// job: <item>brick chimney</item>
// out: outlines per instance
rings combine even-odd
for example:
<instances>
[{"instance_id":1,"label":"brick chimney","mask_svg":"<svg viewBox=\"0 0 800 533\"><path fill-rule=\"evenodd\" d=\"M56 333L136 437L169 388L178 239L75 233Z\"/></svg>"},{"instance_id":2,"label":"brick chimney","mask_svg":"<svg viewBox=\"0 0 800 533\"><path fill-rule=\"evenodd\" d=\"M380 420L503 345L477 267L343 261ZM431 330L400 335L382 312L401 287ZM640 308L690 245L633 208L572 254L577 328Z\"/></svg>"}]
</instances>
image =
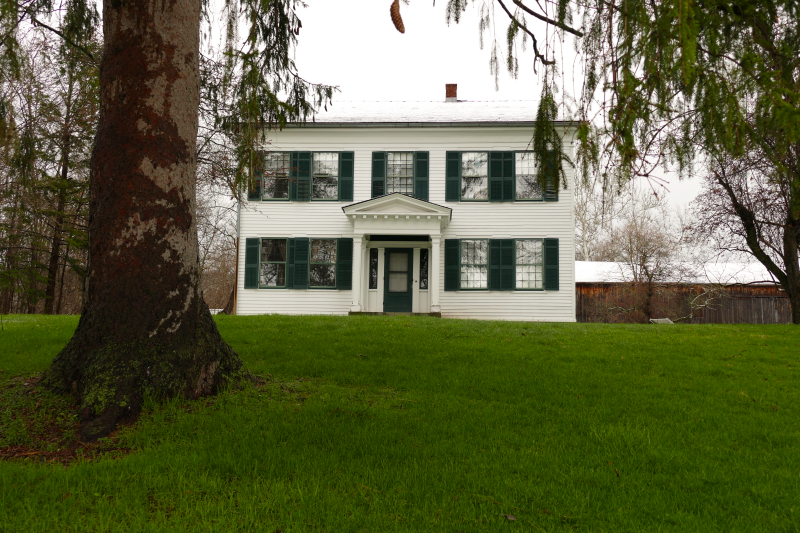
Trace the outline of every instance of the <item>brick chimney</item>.
<instances>
[{"instance_id":1,"label":"brick chimney","mask_svg":"<svg viewBox=\"0 0 800 533\"><path fill-rule=\"evenodd\" d=\"M446 102L457 102L457 84L446 84Z\"/></svg>"}]
</instances>

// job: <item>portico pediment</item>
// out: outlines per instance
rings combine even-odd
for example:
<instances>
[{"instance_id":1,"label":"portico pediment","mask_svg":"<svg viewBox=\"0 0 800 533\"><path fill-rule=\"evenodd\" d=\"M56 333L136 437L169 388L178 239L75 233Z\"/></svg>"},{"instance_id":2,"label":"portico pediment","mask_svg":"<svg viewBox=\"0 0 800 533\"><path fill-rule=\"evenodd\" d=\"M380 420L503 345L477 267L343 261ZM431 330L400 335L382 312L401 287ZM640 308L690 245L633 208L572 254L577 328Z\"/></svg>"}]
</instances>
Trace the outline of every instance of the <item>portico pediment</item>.
<instances>
[{"instance_id":1,"label":"portico pediment","mask_svg":"<svg viewBox=\"0 0 800 533\"><path fill-rule=\"evenodd\" d=\"M445 207L399 193L393 193L365 201L352 204L342 208L346 216L353 221L357 232L362 231L367 232L374 231L396 233L416 233L425 231L439 233L450 221L452 209Z\"/></svg>"}]
</instances>

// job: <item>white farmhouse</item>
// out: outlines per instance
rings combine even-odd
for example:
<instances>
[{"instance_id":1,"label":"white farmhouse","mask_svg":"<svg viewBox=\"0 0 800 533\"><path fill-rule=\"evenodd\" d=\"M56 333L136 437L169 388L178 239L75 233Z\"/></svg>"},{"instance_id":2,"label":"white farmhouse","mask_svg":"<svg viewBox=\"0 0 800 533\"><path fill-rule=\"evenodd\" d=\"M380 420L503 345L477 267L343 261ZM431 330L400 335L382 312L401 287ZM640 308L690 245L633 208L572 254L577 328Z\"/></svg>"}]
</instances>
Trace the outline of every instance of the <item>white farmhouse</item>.
<instances>
[{"instance_id":1,"label":"white farmhouse","mask_svg":"<svg viewBox=\"0 0 800 533\"><path fill-rule=\"evenodd\" d=\"M380 102L337 104L308 123L269 133L270 149L264 153L264 166L239 214L239 247L235 313L244 314L432 313L447 317L534 321L575 321L573 174L567 164L567 188L550 187L545 192L536 187L530 146L536 107L530 103L457 101L453 84L445 102ZM572 153L572 134L563 129L565 153Z\"/></svg>"}]
</instances>

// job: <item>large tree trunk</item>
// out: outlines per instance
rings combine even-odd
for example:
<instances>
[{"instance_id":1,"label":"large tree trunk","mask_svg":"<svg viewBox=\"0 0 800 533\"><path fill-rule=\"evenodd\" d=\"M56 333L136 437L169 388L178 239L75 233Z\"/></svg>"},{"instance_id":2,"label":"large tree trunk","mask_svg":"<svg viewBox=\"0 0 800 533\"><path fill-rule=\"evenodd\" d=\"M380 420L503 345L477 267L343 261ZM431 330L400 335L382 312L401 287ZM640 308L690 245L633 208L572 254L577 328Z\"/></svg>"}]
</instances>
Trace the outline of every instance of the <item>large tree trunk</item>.
<instances>
[{"instance_id":1,"label":"large tree trunk","mask_svg":"<svg viewBox=\"0 0 800 533\"><path fill-rule=\"evenodd\" d=\"M121 418L138 414L144 394L166 397L179 394L192 397L215 393L225 382L246 373L236 353L222 340L199 290L198 246L195 213L195 150L199 93L199 23L201 2L194 0L128 0L124 2L103 2L104 48L100 78L100 119L91 162L89 234L89 275L84 309L74 336L45 373L44 383L58 391L73 391L81 400L82 438L95 439L110 433Z\"/></svg>"}]
</instances>

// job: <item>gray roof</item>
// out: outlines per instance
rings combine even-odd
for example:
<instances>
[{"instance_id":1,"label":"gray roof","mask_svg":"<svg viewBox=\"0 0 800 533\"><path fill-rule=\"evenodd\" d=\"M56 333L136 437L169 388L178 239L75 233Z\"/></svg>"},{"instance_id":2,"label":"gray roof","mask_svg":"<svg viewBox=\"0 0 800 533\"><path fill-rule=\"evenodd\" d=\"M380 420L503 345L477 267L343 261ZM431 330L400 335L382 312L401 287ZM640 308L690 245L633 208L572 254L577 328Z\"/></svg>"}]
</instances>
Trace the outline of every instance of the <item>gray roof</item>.
<instances>
[{"instance_id":1,"label":"gray roof","mask_svg":"<svg viewBox=\"0 0 800 533\"><path fill-rule=\"evenodd\" d=\"M306 123L306 127L386 126L392 125L397 126L492 125L528 125L534 122L537 109L537 101L462 101L453 102L433 101L335 101L327 106L327 110L323 109Z\"/></svg>"}]
</instances>

